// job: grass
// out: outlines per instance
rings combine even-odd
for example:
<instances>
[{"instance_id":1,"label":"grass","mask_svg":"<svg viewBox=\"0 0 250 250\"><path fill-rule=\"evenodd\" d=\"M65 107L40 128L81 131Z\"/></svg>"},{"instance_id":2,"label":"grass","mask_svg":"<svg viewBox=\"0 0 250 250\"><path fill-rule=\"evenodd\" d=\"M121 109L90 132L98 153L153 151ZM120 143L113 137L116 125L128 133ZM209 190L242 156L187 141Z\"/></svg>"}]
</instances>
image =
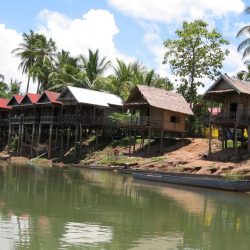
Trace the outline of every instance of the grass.
<instances>
[{"instance_id":1,"label":"grass","mask_svg":"<svg viewBox=\"0 0 250 250\"><path fill-rule=\"evenodd\" d=\"M241 174L235 173L227 173L223 174L224 179L230 181L234 181L243 180L244 178L245 177Z\"/></svg>"}]
</instances>

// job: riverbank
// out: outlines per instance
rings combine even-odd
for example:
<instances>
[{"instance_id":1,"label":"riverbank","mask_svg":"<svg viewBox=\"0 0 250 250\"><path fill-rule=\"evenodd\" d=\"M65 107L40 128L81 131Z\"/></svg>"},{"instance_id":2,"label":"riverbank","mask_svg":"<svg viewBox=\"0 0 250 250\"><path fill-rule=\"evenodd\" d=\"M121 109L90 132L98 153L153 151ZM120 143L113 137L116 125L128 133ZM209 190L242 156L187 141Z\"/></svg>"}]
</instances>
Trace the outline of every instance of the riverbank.
<instances>
[{"instance_id":1,"label":"riverbank","mask_svg":"<svg viewBox=\"0 0 250 250\"><path fill-rule=\"evenodd\" d=\"M147 145L142 148L140 142L135 143L134 149L133 146L129 155L129 146L123 142L114 142L101 147L101 149L88 153L89 148L85 148L86 153L82 155L78 155L76 159L73 160L72 155L68 154L64 157L63 161L59 161L55 159L50 160L42 158L34 159L30 159L23 157L6 157L6 153L2 152L0 155L1 158L15 164L25 164L30 163L38 165L64 167L74 166L75 167L92 167L104 169L123 169L149 171L185 173L208 175L250 175L250 161L249 155L245 149L239 149L237 154L232 147L222 151L220 143L218 140L213 140L212 147L213 152L210 158L207 157L208 140L203 138L189 138L187 139L169 139L165 142L164 149L164 153L161 155L159 151L159 145L157 141L152 143L149 152L148 151Z\"/></svg>"}]
</instances>

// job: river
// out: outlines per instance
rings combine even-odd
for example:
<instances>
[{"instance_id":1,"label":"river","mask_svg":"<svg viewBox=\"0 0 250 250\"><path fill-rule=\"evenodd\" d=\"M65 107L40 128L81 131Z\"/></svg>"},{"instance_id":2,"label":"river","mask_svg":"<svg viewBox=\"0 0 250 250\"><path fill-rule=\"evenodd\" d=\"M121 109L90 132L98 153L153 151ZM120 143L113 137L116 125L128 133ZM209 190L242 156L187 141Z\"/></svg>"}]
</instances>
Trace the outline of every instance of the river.
<instances>
[{"instance_id":1,"label":"river","mask_svg":"<svg viewBox=\"0 0 250 250\"><path fill-rule=\"evenodd\" d=\"M190 249L221 249L231 250L250 249L250 195L237 193L170 185L149 183L144 181L134 181L131 176L118 174L114 172L88 169L66 169L23 166L10 166L5 163L0 163L0 249L105 249L118 250L129 249L133 250Z\"/></svg>"}]
</instances>

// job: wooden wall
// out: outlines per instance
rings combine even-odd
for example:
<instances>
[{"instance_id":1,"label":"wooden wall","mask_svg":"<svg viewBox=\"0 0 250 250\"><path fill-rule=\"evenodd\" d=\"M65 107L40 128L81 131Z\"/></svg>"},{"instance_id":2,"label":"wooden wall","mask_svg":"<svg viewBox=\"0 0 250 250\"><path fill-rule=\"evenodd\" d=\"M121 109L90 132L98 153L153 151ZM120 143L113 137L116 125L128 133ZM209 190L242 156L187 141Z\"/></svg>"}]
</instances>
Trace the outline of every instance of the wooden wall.
<instances>
[{"instance_id":1,"label":"wooden wall","mask_svg":"<svg viewBox=\"0 0 250 250\"><path fill-rule=\"evenodd\" d=\"M171 111L169 111L152 107L151 108L151 113L152 121L161 121L164 129L165 131L178 132L185 132L185 123L186 115Z\"/></svg>"}]
</instances>

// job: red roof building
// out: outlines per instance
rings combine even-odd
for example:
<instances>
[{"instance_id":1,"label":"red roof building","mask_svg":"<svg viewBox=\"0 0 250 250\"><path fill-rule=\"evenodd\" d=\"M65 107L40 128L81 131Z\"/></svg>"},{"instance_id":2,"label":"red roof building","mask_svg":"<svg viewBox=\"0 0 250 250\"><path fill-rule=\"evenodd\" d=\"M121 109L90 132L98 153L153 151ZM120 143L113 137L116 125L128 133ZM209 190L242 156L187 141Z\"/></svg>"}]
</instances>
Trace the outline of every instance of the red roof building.
<instances>
[{"instance_id":1,"label":"red roof building","mask_svg":"<svg viewBox=\"0 0 250 250\"><path fill-rule=\"evenodd\" d=\"M24 97L21 95L15 94L17 95L13 95L8 102L8 104L6 105L10 106L14 106L19 105L22 100Z\"/></svg>"},{"instance_id":2,"label":"red roof building","mask_svg":"<svg viewBox=\"0 0 250 250\"><path fill-rule=\"evenodd\" d=\"M37 102L37 103L41 104L42 103L47 103L49 102L55 104L61 104L61 102L57 101L58 96L59 98L60 93L55 92L51 91L45 90L43 94L41 96Z\"/></svg>"},{"instance_id":3,"label":"red roof building","mask_svg":"<svg viewBox=\"0 0 250 250\"><path fill-rule=\"evenodd\" d=\"M11 108L9 105L8 107L9 99L6 99L0 98L0 109L3 110L10 110Z\"/></svg>"}]
</instances>

